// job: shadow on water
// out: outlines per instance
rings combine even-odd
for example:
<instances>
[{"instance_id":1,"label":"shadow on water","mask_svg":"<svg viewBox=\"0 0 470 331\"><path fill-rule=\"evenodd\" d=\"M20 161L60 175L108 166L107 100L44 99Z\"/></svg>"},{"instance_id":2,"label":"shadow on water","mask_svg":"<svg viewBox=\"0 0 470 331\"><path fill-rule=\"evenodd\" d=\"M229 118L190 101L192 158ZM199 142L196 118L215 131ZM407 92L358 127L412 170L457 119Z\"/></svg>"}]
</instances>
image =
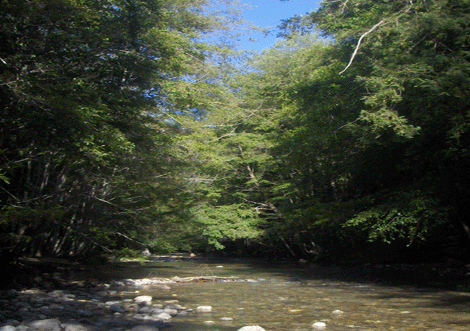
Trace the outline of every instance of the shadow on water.
<instances>
[{"instance_id":1,"label":"shadow on water","mask_svg":"<svg viewBox=\"0 0 470 331\"><path fill-rule=\"evenodd\" d=\"M241 275L253 273L260 274L266 273L272 275L286 278L290 281L297 282L304 282L310 280L323 280L392 286L413 286L419 288L430 288L452 290L465 290L466 285L470 285L470 274L467 274L467 270L456 268L452 269L440 264L419 264L415 265L403 264L380 265L360 264L325 266L317 264L304 264L292 262L284 262L270 263L258 260L208 260L207 264L210 268L218 264L229 266L229 270L236 275Z\"/></svg>"},{"instance_id":2,"label":"shadow on water","mask_svg":"<svg viewBox=\"0 0 470 331\"><path fill-rule=\"evenodd\" d=\"M189 260L161 260L148 263L131 262L120 264L108 265L92 269L92 275L84 273L101 281L131 278L148 278L155 277L170 278L176 276L181 277L214 276L226 277L235 276L243 278L281 278L286 281L297 282L302 286L321 286L311 281L325 281L329 284L336 282L370 285L395 286L408 286L426 290L435 289L441 289L457 291L470 291L470 279L465 270L447 268L442 265L423 264L419 265L407 265L403 264L389 265L356 265L325 266L314 264L304 264L287 261L272 263L260 260L250 259L228 259L200 258Z\"/></svg>"}]
</instances>

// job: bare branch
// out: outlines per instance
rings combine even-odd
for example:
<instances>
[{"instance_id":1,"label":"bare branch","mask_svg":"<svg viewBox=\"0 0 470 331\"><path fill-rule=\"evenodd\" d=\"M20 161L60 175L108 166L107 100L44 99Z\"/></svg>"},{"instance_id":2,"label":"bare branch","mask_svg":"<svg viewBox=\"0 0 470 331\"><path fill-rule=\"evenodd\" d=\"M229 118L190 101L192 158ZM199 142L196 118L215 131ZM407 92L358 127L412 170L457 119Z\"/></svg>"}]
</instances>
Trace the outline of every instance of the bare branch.
<instances>
[{"instance_id":1,"label":"bare branch","mask_svg":"<svg viewBox=\"0 0 470 331\"><path fill-rule=\"evenodd\" d=\"M346 0L341 6L341 13L344 13L345 8L347 5L349 0Z\"/></svg>"},{"instance_id":2,"label":"bare branch","mask_svg":"<svg viewBox=\"0 0 470 331\"><path fill-rule=\"evenodd\" d=\"M380 22L376 24L370 29L362 35L361 36L359 39L355 49L348 64L345 68L345 69L340 72L339 74L341 74L343 73L349 68L353 61L358 51L363 38L372 32L382 24L386 21L385 20L381 20Z\"/></svg>"}]
</instances>

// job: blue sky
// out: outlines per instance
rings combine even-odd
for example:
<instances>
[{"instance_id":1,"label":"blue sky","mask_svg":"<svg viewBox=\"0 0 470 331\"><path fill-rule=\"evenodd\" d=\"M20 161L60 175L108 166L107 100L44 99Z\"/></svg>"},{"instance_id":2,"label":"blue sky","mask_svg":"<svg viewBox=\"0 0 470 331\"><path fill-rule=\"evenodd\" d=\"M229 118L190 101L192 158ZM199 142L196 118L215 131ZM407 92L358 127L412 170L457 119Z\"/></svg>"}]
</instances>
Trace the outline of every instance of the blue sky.
<instances>
[{"instance_id":1,"label":"blue sky","mask_svg":"<svg viewBox=\"0 0 470 331\"><path fill-rule=\"evenodd\" d=\"M243 10L243 17L247 20L258 26L276 28L280 23L282 19L286 19L296 15L303 15L318 8L321 0L291 0L287 1L273 0L240 0L240 3L249 5L249 8ZM261 33L251 34L243 38L240 48L244 50L249 50L260 51L265 48L272 46L275 43L277 31L274 31L266 37ZM248 40L250 39L255 40L255 42Z\"/></svg>"}]
</instances>

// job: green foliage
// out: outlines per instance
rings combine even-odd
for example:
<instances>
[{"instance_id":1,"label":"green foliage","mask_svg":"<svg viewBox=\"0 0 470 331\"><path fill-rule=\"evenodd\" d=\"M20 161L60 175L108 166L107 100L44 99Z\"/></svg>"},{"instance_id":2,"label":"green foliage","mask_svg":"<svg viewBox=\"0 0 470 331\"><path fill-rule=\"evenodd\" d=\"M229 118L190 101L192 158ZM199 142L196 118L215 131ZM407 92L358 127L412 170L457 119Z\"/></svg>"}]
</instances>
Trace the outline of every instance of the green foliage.
<instances>
[{"instance_id":1,"label":"green foliage","mask_svg":"<svg viewBox=\"0 0 470 331\"><path fill-rule=\"evenodd\" d=\"M199 145L197 151L209 151L203 163L211 181L204 185L203 196L209 201L202 210L209 215L204 221L213 227L208 231L215 238L223 237L221 229L231 222L215 211L219 209L236 219L240 216L229 213L241 206L258 212L258 217L264 221L258 238L274 250L280 245L291 255L310 255L344 253L356 249L367 240L409 244L439 238L439 230L446 227L455 233L469 195L458 182L468 183L464 169L468 162L468 59L467 29L468 3L380 1L325 1L317 11L285 22L285 39L250 61L252 70L238 76L232 90L237 91L239 108L232 102L234 116L218 121L208 113L207 119L214 119L209 146ZM313 34L312 26L331 40L323 41Z\"/></svg>"},{"instance_id":2,"label":"green foliage","mask_svg":"<svg viewBox=\"0 0 470 331\"><path fill-rule=\"evenodd\" d=\"M390 243L397 239L404 239L408 240L409 245L415 241L426 240L432 232L447 222L449 215L448 208L444 207L440 201L425 193L418 190L412 191L404 187L402 191L394 192L384 196L370 198L370 204L367 209L359 213L345 223L345 226L354 226L359 227L368 233L369 242L379 240L388 243Z\"/></svg>"},{"instance_id":3,"label":"green foliage","mask_svg":"<svg viewBox=\"0 0 470 331\"><path fill-rule=\"evenodd\" d=\"M219 241L223 239L229 239L233 240L243 238L255 238L259 236L261 232L258 228L262 223L254 209L250 206L246 204L229 204L231 205L209 206L198 206L196 211L194 211L194 216L196 220L203 228L202 235L206 237L209 244L214 245L215 248L220 249L224 248L223 244Z\"/></svg>"},{"instance_id":4,"label":"green foliage","mask_svg":"<svg viewBox=\"0 0 470 331\"><path fill-rule=\"evenodd\" d=\"M33 254L84 254L91 249L124 244L130 241L134 245L154 240L159 234L155 219L162 218L169 222L176 217L168 217L169 210L176 215L184 214L185 208L178 210L178 187L183 187L177 176L169 176L179 165L177 148L171 143L181 128L167 119L178 110L170 88L174 82L183 85L187 76L201 76L211 48L200 41L206 34L223 27L224 17L211 15L204 9L209 1L138 1L119 0L113 1L22 0L18 1L2 1L0 5L0 43L0 105L2 113L0 121L0 197L3 218L12 226L11 238L23 233L33 236L41 231L42 248L30 248ZM50 223L43 221L39 227L31 223L24 210L41 212L58 207L68 211L67 215L52 215ZM19 250L26 250L29 243L19 245ZM7 237L1 244L10 247ZM14 209L18 218L11 215Z\"/></svg>"},{"instance_id":5,"label":"green foliage","mask_svg":"<svg viewBox=\"0 0 470 331\"><path fill-rule=\"evenodd\" d=\"M112 259L117 261L128 260L137 260L144 261L148 259L148 258L143 255L141 251L132 249L126 247L122 249L113 251L112 255L114 255Z\"/></svg>"},{"instance_id":6,"label":"green foliage","mask_svg":"<svg viewBox=\"0 0 470 331\"><path fill-rule=\"evenodd\" d=\"M211 44L201 42L214 32L235 29L238 19L234 13L219 15L218 5L208 10L209 1L156 1L22 0L0 2L0 107L0 186L2 245L20 252L80 255L97 248L148 247L164 251L222 248L225 241L251 238L277 254L308 257L352 255L370 240L407 246L442 236L470 235L468 221L470 162L470 122L469 1L383 1L361 0L324 1L317 11L284 22L283 40L262 53L248 57L231 49L223 38Z\"/></svg>"},{"instance_id":7,"label":"green foliage","mask_svg":"<svg viewBox=\"0 0 470 331\"><path fill-rule=\"evenodd\" d=\"M287 195L296 187L295 196L306 204L297 204L295 213L291 213L293 223L308 218L313 226L320 220L363 230L371 241L398 242L404 237L408 243L439 237L438 229L445 227L456 229L465 210L462 206L468 202L468 193L461 189L450 177L467 183L465 172L460 171L468 162L467 145L468 99L460 92L468 90L468 43L461 43L466 40L469 3L465 1L452 4L446 1L425 2L375 1L335 1L323 3L320 9L302 18L298 17L284 22L285 36L295 41L297 30L305 34L312 25L334 40L325 55L328 61L320 62L315 70L306 70L311 75L290 94L289 127L280 140L291 148L288 153L296 162L296 176L304 168L304 179L294 186L295 180L280 186ZM336 201L341 205L351 203L353 214L321 211ZM323 78L313 72L324 72ZM360 240L362 234L356 233L355 237ZM327 95L325 103L318 102ZM303 94L300 85L309 93ZM336 112L333 105L340 105ZM313 188L306 191L306 185ZM294 75L290 82L297 80Z\"/></svg>"}]
</instances>

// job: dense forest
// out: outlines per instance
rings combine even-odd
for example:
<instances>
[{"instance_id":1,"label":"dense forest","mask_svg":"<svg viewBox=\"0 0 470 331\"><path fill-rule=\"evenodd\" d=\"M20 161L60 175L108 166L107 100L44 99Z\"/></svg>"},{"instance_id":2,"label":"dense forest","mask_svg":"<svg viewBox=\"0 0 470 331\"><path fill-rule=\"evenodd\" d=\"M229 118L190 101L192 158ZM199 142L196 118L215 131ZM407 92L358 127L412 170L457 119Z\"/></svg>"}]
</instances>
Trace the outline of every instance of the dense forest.
<instances>
[{"instance_id":1,"label":"dense forest","mask_svg":"<svg viewBox=\"0 0 470 331\"><path fill-rule=\"evenodd\" d=\"M236 51L236 33L242 23L234 1L199 0L5 0L0 2L0 252L3 258L26 256L86 257L106 252L148 249L153 252L219 252L322 261L470 261L470 66L470 0L324 0L316 11L283 21L277 44L257 55Z\"/></svg>"}]
</instances>

